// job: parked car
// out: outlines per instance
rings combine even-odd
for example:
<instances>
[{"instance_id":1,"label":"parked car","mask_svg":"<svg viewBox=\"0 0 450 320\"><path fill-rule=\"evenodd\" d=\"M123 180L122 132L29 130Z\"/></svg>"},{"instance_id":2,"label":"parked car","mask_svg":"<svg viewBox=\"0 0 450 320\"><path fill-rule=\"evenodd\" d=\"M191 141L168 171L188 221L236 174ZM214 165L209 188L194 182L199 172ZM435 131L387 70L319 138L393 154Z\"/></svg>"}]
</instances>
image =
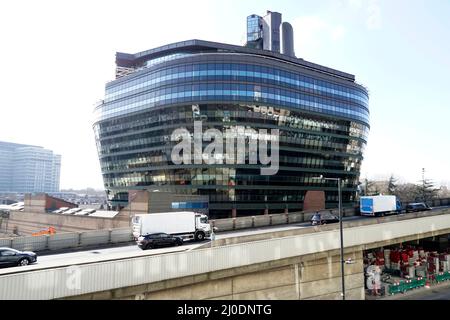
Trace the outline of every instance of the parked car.
<instances>
[{"instance_id":1,"label":"parked car","mask_svg":"<svg viewBox=\"0 0 450 320\"><path fill-rule=\"evenodd\" d=\"M336 216L330 213L322 213L316 212L311 219L311 223L313 226L316 225L321 225L333 223L337 223L339 222L339 218Z\"/></svg>"},{"instance_id":2,"label":"parked car","mask_svg":"<svg viewBox=\"0 0 450 320\"><path fill-rule=\"evenodd\" d=\"M5 247L0 247L0 267L9 266L25 266L29 264L37 262L37 257L36 253L27 251L22 252L14 249Z\"/></svg>"},{"instance_id":3,"label":"parked car","mask_svg":"<svg viewBox=\"0 0 450 320\"><path fill-rule=\"evenodd\" d=\"M143 250L156 248L157 247L176 246L184 244L182 238L164 233L153 233L144 236L140 236L137 241L138 246Z\"/></svg>"},{"instance_id":4,"label":"parked car","mask_svg":"<svg viewBox=\"0 0 450 320\"><path fill-rule=\"evenodd\" d=\"M431 210L431 209L427 204L422 202L423 203L411 203L406 206L406 212L413 212L424 211Z\"/></svg>"}]
</instances>

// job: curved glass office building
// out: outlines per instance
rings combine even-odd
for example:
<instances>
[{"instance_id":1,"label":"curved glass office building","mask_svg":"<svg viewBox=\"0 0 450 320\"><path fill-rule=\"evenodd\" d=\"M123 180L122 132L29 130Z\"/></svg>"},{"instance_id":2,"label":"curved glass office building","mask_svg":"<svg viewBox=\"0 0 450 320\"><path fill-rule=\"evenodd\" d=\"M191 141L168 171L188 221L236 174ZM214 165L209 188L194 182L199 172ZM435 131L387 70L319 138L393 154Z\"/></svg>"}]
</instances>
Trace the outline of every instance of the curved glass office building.
<instances>
[{"instance_id":1,"label":"curved glass office building","mask_svg":"<svg viewBox=\"0 0 450 320\"><path fill-rule=\"evenodd\" d=\"M302 210L306 191L324 191L327 207L336 207L338 199L336 182L316 179L320 175L333 178L340 177L343 181L343 202L348 205L355 200L357 184L369 127L368 92L364 87L356 83L352 75L272 51L197 40L189 40L134 54L116 53L116 79L106 84L105 99L96 106L94 128L105 188L112 204L126 204L129 189L145 189L187 194L209 195L210 217L226 217L259 214ZM194 121L201 121L203 130L214 128L222 132L232 128L279 130L279 168L275 175L261 175L260 169L263 164L237 163L208 164L204 163L175 164L170 155L177 142L170 138L175 129L183 128L194 133Z\"/></svg>"}]
</instances>

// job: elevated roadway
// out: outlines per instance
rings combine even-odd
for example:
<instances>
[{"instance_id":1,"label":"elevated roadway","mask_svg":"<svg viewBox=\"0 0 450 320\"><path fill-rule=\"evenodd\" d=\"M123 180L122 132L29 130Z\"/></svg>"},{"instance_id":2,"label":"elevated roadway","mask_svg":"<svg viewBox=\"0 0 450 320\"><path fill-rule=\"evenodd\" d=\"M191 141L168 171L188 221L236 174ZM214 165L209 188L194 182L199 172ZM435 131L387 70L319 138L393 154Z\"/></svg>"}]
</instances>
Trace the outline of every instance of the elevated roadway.
<instances>
[{"instance_id":1,"label":"elevated roadway","mask_svg":"<svg viewBox=\"0 0 450 320\"><path fill-rule=\"evenodd\" d=\"M337 298L339 291L339 263L336 259L339 251L339 235L338 224L316 227L300 227L269 232L255 233L217 239L212 247L201 248L184 246L167 250L184 250L173 252L137 252L131 258L112 257L103 261L90 261L77 264L78 272L74 275L72 266L49 267L38 270L22 269L18 272L8 272L0 275L0 299L57 299L74 297L86 299L161 298L203 299L214 298L247 299L290 299ZM379 218L356 219L345 222L344 243L346 257L352 258L356 262L345 270L350 299L364 299L364 288L362 270L362 251L368 249L450 233L450 209L441 209L430 212L425 212Z\"/></svg>"}]
</instances>

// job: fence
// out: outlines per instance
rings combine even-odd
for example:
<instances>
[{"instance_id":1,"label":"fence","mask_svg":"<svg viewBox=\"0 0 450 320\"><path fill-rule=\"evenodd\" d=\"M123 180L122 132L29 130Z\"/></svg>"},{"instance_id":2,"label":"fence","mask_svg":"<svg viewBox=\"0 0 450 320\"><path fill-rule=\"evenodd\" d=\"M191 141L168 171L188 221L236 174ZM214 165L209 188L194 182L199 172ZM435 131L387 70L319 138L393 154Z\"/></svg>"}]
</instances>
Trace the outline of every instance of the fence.
<instances>
[{"instance_id":1,"label":"fence","mask_svg":"<svg viewBox=\"0 0 450 320\"><path fill-rule=\"evenodd\" d=\"M8 238L0 238L0 247L8 247L23 251L34 251L36 252L50 250L58 250L83 247L93 245L104 245L129 242L133 241L132 229L128 228L122 228L118 229L100 230L95 230L83 232L74 232L60 233L52 235L32 236Z\"/></svg>"}]
</instances>

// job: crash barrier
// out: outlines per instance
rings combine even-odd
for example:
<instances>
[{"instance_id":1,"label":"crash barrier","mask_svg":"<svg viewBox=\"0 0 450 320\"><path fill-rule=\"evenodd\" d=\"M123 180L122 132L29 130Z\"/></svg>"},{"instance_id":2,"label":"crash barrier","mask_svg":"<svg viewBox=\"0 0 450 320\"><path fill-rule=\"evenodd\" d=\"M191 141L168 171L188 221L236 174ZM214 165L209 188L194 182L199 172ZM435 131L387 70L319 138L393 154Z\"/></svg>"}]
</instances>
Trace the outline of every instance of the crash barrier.
<instances>
[{"instance_id":1,"label":"crash barrier","mask_svg":"<svg viewBox=\"0 0 450 320\"><path fill-rule=\"evenodd\" d=\"M8 238L0 238L0 247L8 247L22 251L32 251L36 252L50 250L57 250L74 248L87 247L93 245L103 245L119 243L124 243L133 241L133 237L131 228L120 228L116 229L95 230L82 232L71 232L59 233L52 235L31 236Z\"/></svg>"},{"instance_id":2,"label":"crash barrier","mask_svg":"<svg viewBox=\"0 0 450 320\"><path fill-rule=\"evenodd\" d=\"M414 278L410 279L397 281L393 284L389 284L388 294L392 295L400 293L404 293L411 290L423 287L426 285L426 278L420 277L416 278Z\"/></svg>"},{"instance_id":3,"label":"crash barrier","mask_svg":"<svg viewBox=\"0 0 450 320\"><path fill-rule=\"evenodd\" d=\"M309 222L311 218L316 212L325 213L330 213L337 216L339 213L337 209L329 209L310 212L297 212L265 215L251 216L232 218L211 220L212 227L216 227L218 233L226 231L255 228L278 225L300 223L305 222ZM354 216L357 212L357 208L343 208L343 216L345 217Z\"/></svg>"},{"instance_id":4,"label":"crash barrier","mask_svg":"<svg viewBox=\"0 0 450 320\"><path fill-rule=\"evenodd\" d=\"M400 293L404 293L408 291L426 286L427 279L423 277L418 277L418 278L396 281L395 283L389 284L388 289L389 294L392 295ZM440 272L437 274L430 276L430 283L439 283L450 280L450 271Z\"/></svg>"}]
</instances>

